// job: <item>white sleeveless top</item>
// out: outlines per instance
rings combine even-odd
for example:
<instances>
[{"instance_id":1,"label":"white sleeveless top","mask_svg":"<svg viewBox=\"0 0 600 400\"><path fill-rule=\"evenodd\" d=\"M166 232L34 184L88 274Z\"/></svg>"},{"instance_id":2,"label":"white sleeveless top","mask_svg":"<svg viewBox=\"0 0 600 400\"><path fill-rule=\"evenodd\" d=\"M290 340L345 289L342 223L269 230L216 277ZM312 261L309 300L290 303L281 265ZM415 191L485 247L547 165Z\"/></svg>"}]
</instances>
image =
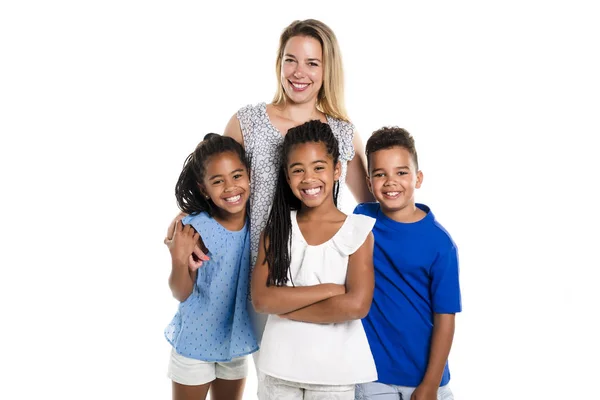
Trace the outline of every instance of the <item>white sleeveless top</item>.
<instances>
[{"instance_id":1,"label":"white sleeveless top","mask_svg":"<svg viewBox=\"0 0 600 400\"><path fill-rule=\"evenodd\" d=\"M374 381L378 378L375 365L361 320L354 320L341 323L316 324L283 319L276 315L269 315L262 340L258 367L263 373L277 378L300 383L331 385L348 385ZM374 225L375 219L363 215L351 214L332 238L323 244L316 246L308 245L303 237L296 220L296 211L291 212L292 225L291 258L288 286L308 286L323 283L345 284L349 255L353 254L363 244Z\"/></svg>"},{"instance_id":2,"label":"white sleeveless top","mask_svg":"<svg viewBox=\"0 0 600 400\"><path fill-rule=\"evenodd\" d=\"M254 266L257 259L260 235L265 226L274 197L280 165L279 155L284 139L284 135L271 122L267 113L267 103L260 103L256 105L248 105L240 109L237 114L241 129L246 153L251 165L250 196L249 202L250 208L250 234L251 256L251 270ZM327 116L327 121L334 135L338 141L341 167L340 185L338 199L338 206L342 204L348 163L355 155L353 144L354 127L351 123ZM266 321L265 316L254 311L249 299L248 306L254 330L258 341L260 342ZM248 294L252 293L248 289Z\"/></svg>"}]
</instances>

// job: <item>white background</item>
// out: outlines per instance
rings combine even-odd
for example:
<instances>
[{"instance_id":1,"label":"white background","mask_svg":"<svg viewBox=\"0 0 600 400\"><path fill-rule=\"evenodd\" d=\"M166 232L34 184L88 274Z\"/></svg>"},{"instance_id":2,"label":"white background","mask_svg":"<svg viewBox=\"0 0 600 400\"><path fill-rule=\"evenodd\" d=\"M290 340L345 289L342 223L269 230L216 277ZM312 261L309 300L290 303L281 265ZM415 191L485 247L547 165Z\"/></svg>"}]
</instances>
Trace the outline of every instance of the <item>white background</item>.
<instances>
[{"instance_id":1,"label":"white background","mask_svg":"<svg viewBox=\"0 0 600 400\"><path fill-rule=\"evenodd\" d=\"M0 387L1 399L61 398L66 399L170 399L170 381L165 377L169 348L162 332L178 306L168 290L169 255L161 240L175 212L174 185L185 157L207 132L222 132L229 118L243 105L271 100L275 87L274 65L279 34L293 19L318 18L335 30L344 56L347 108L363 139L382 125L399 125L415 135L425 182L416 199L429 205L459 245L464 312L459 314L450 363L456 400L597 398L599 344L597 283L599 224L597 178L600 171L595 143L600 132L600 14L588 2L515 1L493 2L361 2L357 5L327 1L221 3L122 1L5 1L0 7L0 165L1 181L0 358L3 369ZM248 379L247 398L254 398L256 384L253 369Z\"/></svg>"}]
</instances>

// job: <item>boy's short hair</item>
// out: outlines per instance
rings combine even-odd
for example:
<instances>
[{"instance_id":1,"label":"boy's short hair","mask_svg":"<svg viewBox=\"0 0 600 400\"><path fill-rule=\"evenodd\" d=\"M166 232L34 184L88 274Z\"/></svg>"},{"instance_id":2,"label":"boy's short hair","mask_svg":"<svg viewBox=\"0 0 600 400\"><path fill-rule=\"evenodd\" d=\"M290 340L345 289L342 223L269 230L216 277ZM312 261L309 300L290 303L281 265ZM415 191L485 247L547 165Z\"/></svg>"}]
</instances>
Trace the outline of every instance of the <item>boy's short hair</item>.
<instances>
[{"instance_id":1,"label":"boy's short hair","mask_svg":"<svg viewBox=\"0 0 600 400\"><path fill-rule=\"evenodd\" d=\"M366 144L366 151L368 174L370 174L370 155L378 151L395 147L400 147L406 149L410 154L415 164L417 170L419 169L418 164L418 159L414 139L409 132L402 128L396 127L384 127L377 130L371 135Z\"/></svg>"}]
</instances>

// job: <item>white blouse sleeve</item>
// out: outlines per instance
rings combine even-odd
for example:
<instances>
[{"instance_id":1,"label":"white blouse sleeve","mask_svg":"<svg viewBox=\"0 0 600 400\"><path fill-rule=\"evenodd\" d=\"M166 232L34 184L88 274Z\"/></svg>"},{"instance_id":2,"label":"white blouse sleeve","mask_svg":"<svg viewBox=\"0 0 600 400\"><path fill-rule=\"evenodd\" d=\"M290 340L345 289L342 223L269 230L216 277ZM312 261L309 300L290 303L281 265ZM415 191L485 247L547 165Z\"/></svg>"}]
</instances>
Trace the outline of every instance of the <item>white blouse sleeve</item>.
<instances>
[{"instance_id":1,"label":"white blouse sleeve","mask_svg":"<svg viewBox=\"0 0 600 400\"><path fill-rule=\"evenodd\" d=\"M371 231L376 221L375 219L364 215L352 214L347 216L347 220L337 234L332 239L333 244L340 253L344 255L350 255L357 251L364 242Z\"/></svg>"}]
</instances>

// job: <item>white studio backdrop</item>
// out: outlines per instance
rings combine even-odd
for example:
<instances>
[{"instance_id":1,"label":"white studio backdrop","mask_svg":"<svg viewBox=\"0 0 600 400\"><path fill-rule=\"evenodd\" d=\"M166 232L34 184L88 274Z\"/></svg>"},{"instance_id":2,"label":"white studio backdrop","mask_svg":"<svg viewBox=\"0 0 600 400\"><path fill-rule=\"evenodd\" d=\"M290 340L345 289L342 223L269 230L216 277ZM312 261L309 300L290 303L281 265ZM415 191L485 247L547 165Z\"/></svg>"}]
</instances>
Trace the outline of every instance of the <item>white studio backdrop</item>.
<instances>
[{"instance_id":1,"label":"white studio backdrop","mask_svg":"<svg viewBox=\"0 0 600 400\"><path fill-rule=\"evenodd\" d=\"M347 107L364 142L377 127L399 125L414 134L425 179L416 199L429 205L459 245L464 312L459 314L450 363L456 400L596 398L600 332L593 320L600 302L597 294L599 198L595 184L599 169L594 143L600 131L600 65L598 12L591 2L464 2L240 2L92 1L6 2L0 6L0 161L2 180L2 237L0 291L2 313L0 358L3 369L0 399L31 399L41 397L105 399L170 399L170 381L165 377L169 348L162 331L177 310L167 285L171 259L161 239L177 211L173 188L185 158L207 132L221 132L232 115L242 106L271 100L275 87L274 63L280 31L294 19L317 18L327 23L337 34L344 57ZM256 380L252 364L245 398L255 398ZM347 195L346 211L355 205Z\"/></svg>"}]
</instances>

